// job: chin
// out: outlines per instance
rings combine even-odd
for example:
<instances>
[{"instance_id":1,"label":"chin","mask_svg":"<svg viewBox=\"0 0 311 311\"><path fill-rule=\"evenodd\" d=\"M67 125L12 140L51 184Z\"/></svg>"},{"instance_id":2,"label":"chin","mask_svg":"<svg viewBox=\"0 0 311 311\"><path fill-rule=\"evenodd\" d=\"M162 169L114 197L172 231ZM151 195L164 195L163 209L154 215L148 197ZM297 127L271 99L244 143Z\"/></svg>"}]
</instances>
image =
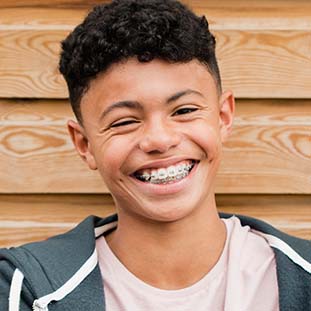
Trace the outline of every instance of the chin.
<instances>
[{"instance_id":1,"label":"chin","mask_svg":"<svg viewBox=\"0 0 311 311\"><path fill-rule=\"evenodd\" d=\"M147 204L144 206L141 214L144 218L149 219L153 221L160 222L175 222L184 219L188 217L195 212L198 207L194 204L188 204L180 203L175 201L171 203L167 202L166 203L162 202L159 205L159 201L155 206ZM148 206L149 205L149 209Z\"/></svg>"}]
</instances>

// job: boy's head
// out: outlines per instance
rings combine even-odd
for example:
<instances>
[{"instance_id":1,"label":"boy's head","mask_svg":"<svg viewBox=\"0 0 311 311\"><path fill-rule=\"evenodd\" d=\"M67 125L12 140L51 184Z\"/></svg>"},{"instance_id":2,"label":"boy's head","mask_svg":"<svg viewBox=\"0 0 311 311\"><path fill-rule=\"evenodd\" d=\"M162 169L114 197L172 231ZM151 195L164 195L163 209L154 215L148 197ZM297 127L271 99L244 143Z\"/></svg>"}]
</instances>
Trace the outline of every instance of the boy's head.
<instances>
[{"instance_id":1,"label":"boy's head","mask_svg":"<svg viewBox=\"0 0 311 311\"><path fill-rule=\"evenodd\" d=\"M96 7L81 25L64 41L60 67L68 83L71 102L79 122L69 121L68 128L76 149L81 157L88 165L90 169L98 169L107 187L114 198L119 213L160 221L175 221L189 215L194 211L213 204L213 197L216 173L221 159L222 144L230 131L234 108L234 100L231 92L221 92L220 79L215 54L215 40L209 31L207 21L196 16L184 6L176 1L158 0L117 0L109 4Z\"/></svg>"},{"instance_id":2,"label":"boy's head","mask_svg":"<svg viewBox=\"0 0 311 311\"><path fill-rule=\"evenodd\" d=\"M215 54L215 38L209 31L207 21L204 16L200 18L193 13L185 6L179 2L171 0L116 0L111 3L97 6L86 18L62 43L62 50L60 62L60 71L64 76L68 85L70 100L73 110L79 122L83 124L80 107L82 97L87 91L90 83L99 73L105 72L112 64L121 62L134 57L140 62L149 62L156 58L172 63L186 63L195 59L206 66L213 77L220 94L221 88L221 80Z\"/></svg>"}]
</instances>

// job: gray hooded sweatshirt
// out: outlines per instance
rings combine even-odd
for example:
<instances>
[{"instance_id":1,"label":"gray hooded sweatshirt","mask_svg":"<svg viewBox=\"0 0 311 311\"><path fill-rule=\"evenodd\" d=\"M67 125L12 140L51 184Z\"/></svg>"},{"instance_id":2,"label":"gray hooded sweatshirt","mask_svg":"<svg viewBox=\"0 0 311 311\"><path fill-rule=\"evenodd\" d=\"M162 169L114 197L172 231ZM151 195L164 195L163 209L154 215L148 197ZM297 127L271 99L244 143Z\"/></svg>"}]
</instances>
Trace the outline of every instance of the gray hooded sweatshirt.
<instances>
[{"instance_id":1,"label":"gray hooded sweatshirt","mask_svg":"<svg viewBox=\"0 0 311 311\"><path fill-rule=\"evenodd\" d=\"M0 249L0 311L105 311L105 300L103 286L95 245L96 238L115 227L117 222L117 214L103 219L95 216L91 216L87 218L75 228L67 233L53 237L45 241L27 244L19 247L7 249ZM253 218L235 215L240 219L242 226L248 226L266 239L273 250L276 258L280 311L311 311L311 241L297 238L279 231L266 223ZM220 218L228 218L234 215L220 213Z\"/></svg>"}]
</instances>

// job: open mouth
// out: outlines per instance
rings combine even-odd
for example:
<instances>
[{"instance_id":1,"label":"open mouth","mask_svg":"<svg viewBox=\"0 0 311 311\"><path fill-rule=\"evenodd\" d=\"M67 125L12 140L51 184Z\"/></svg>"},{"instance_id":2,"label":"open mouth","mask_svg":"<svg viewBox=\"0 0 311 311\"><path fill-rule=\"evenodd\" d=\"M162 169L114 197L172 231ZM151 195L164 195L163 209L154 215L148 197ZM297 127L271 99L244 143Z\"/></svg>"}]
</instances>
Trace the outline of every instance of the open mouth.
<instances>
[{"instance_id":1,"label":"open mouth","mask_svg":"<svg viewBox=\"0 0 311 311\"><path fill-rule=\"evenodd\" d=\"M188 176L193 168L199 161L193 160L185 160L165 168L159 168L139 170L133 173L132 176L140 181L147 183L158 184L164 184L173 183L178 181Z\"/></svg>"}]
</instances>

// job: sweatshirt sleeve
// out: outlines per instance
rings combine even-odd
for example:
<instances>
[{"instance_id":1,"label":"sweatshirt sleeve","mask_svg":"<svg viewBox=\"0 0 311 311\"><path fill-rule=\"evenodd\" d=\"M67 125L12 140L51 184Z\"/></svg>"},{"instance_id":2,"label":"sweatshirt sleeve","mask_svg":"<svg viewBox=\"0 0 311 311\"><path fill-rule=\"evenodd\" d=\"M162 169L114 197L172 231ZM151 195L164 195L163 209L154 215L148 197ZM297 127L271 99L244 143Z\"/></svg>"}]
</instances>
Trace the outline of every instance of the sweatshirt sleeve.
<instances>
[{"instance_id":1,"label":"sweatshirt sleeve","mask_svg":"<svg viewBox=\"0 0 311 311\"><path fill-rule=\"evenodd\" d=\"M22 286L20 292L17 287L17 295L12 295L17 298L17 305L19 304L19 308L15 309L9 309L9 302L10 292L14 290L12 283L14 274L16 268L9 263L9 262L5 260L0 258L0 310L3 311L32 311L32 298L30 293L23 280ZM18 302L19 299L19 303Z\"/></svg>"}]
</instances>

